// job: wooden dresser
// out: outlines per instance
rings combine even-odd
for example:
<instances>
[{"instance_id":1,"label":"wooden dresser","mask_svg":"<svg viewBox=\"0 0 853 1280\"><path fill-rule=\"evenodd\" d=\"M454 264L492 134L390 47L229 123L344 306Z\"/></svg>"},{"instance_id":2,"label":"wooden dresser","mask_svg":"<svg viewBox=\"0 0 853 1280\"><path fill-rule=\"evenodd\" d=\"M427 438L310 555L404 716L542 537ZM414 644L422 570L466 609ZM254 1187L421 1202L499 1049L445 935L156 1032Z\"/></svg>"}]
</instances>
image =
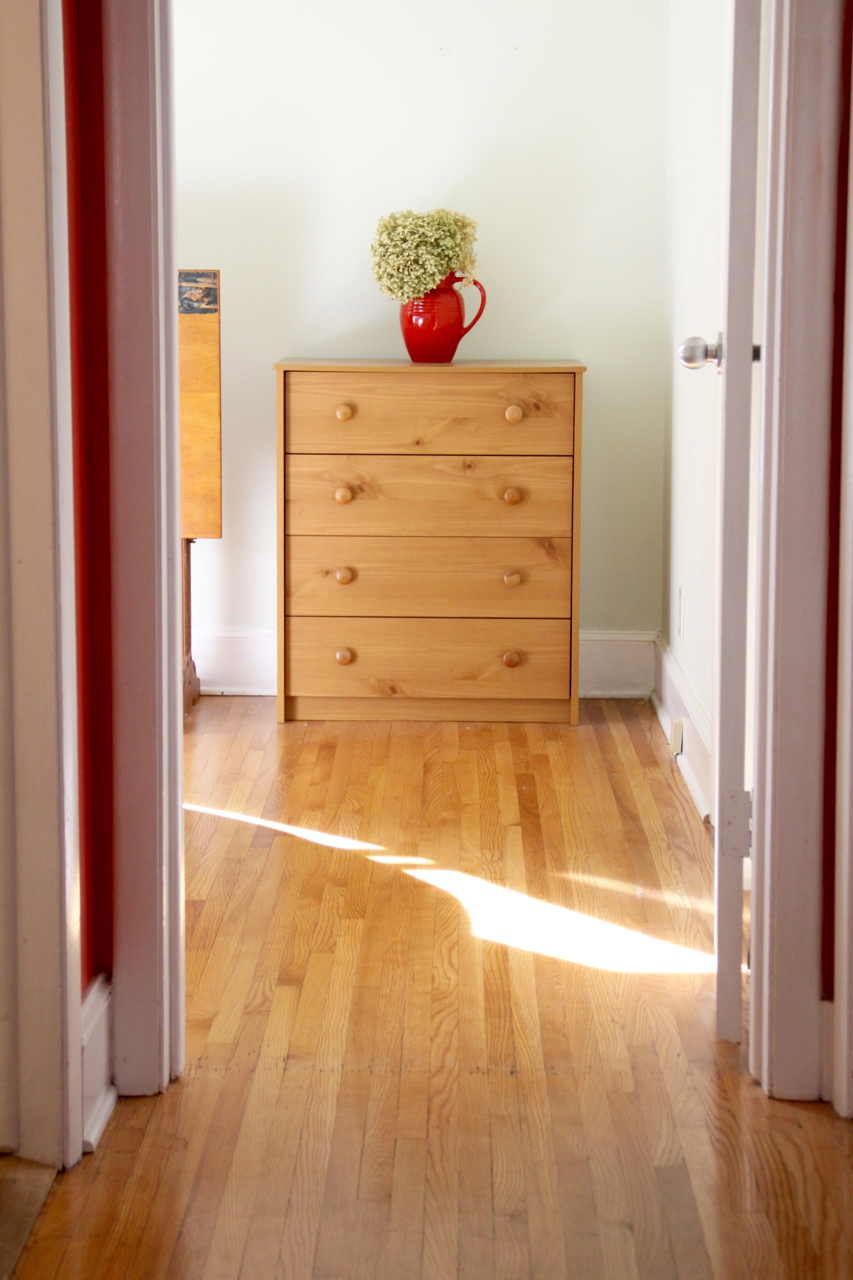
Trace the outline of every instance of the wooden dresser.
<instances>
[{"instance_id":1,"label":"wooden dresser","mask_svg":"<svg viewBox=\"0 0 853 1280\"><path fill-rule=\"evenodd\" d=\"M289 360L276 365L278 392L278 719L377 719L515 721L577 721L581 410L583 366L575 362L467 362L430 366L399 362Z\"/></svg>"}]
</instances>

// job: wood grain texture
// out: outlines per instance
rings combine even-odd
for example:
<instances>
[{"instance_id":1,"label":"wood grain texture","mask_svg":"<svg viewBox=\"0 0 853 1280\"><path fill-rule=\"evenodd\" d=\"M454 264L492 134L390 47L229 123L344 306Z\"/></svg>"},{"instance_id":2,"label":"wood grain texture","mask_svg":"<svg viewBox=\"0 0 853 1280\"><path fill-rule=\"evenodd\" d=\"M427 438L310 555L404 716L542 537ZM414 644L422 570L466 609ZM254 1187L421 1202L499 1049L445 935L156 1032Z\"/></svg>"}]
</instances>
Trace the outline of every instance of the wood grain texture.
<instances>
[{"instance_id":1,"label":"wood grain texture","mask_svg":"<svg viewBox=\"0 0 853 1280\"><path fill-rule=\"evenodd\" d=\"M288 372L285 409L287 451L291 453L440 454L499 454L557 455L573 453L574 374L539 374L524 372L471 372L462 380L455 372L417 370L405 380L361 372ZM515 404L521 411L520 419L508 425L506 409Z\"/></svg>"},{"instance_id":2,"label":"wood grain texture","mask_svg":"<svg viewBox=\"0 0 853 1280\"><path fill-rule=\"evenodd\" d=\"M570 688L569 663L570 629L568 620L539 619L315 618L290 617L286 624L286 645L288 656L287 694L321 697L442 698L462 697L568 699ZM508 649L518 653L519 662L512 667L503 660ZM350 655L344 663L335 655Z\"/></svg>"},{"instance_id":3,"label":"wood grain texture","mask_svg":"<svg viewBox=\"0 0 853 1280\"><path fill-rule=\"evenodd\" d=\"M285 474L284 411L285 376L283 371L276 370L276 398L277 402L276 425L276 486L277 508L276 552L277 566L277 632L279 640L277 647L277 713L279 722L285 720L285 709L286 653L283 641L286 612L287 577L285 543L286 536L285 513Z\"/></svg>"},{"instance_id":4,"label":"wood grain texture","mask_svg":"<svg viewBox=\"0 0 853 1280\"><path fill-rule=\"evenodd\" d=\"M574 431L575 449L575 460L573 472L572 505L572 534L573 544L571 616L574 620L572 631L571 666L572 676L571 713L571 725L578 724L579 703L579 634L581 501L582 432L583 410L583 371L575 377L575 427Z\"/></svg>"},{"instance_id":5,"label":"wood grain texture","mask_svg":"<svg viewBox=\"0 0 853 1280\"><path fill-rule=\"evenodd\" d=\"M287 537L286 542L287 614L300 616L475 617L569 618L571 599L571 541L567 539L513 538L325 537ZM517 574L517 581L505 582L507 574ZM335 575L344 568L344 582Z\"/></svg>"},{"instance_id":6,"label":"wood grain texture","mask_svg":"<svg viewBox=\"0 0 853 1280\"><path fill-rule=\"evenodd\" d=\"M319 695L304 684L305 664L288 681L283 670L290 660L285 617L437 618L569 618L568 720L578 723L579 468L571 456L580 438L583 367L574 362L471 362L449 367L406 366L404 362L296 361L276 365L279 510L279 652L278 717L304 713L349 719L386 714L384 690L360 690L376 699L369 708L358 700L329 702L322 708L297 710L291 699ZM406 666L409 650L393 655L402 678L385 679L393 695L409 698L416 719L435 719L433 700L418 684L424 675ZM464 696L455 672L449 683L429 685L434 696L448 700L440 716L469 714L464 706L451 707L449 699ZM547 720L562 714L563 689L539 688L535 696L549 701ZM512 644L504 650L503 665L514 670L525 662ZM517 680L515 720L522 720L521 704L535 695ZM352 667L352 647L344 643L336 648L339 666ZM484 706L472 714L500 716ZM322 694L338 698L334 686Z\"/></svg>"},{"instance_id":7,"label":"wood grain texture","mask_svg":"<svg viewBox=\"0 0 853 1280\"><path fill-rule=\"evenodd\" d=\"M577 360L454 360L450 365L440 364L429 365L413 363L410 359L330 358L307 358L289 357L275 363L275 369L284 372L300 371L329 373L337 371L377 373L391 371L397 376L416 379L420 375L439 377L446 375L465 378L474 373L523 371L531 373L583 373L587 367Z\"/></svg>"},{"instance_id":8,"label":"wood grain texture","mask_svg":"<svg viewBox=\"0 0 853 1280\"><path fill-rule=\"evenodd\" d=\"M745 1048L713 1040L713 977L608 970L555 958L543 939L537 952L476 936L457 896L406 871L460 872L490 886L706 952L713 948L713 850L649 704L583 702L579 727L544 723L277 722L273 699L202 699L189 716L185 752L187 794L206 803L382 846L381 851L338 850L232 820L187 814L189 1054L186 1074L159 1098L120 1100L96 1153L57 1180L15 1272L17 1280L135 1278L265 1280L522 1280L647 1280L795 1280L853 1276L853 1128L823 1105L770 1102L747 1074Z\"/></svg>"},{"instance_id":9,"label":"wood grain texture","mask_svg":"<svg viewBox=\"0 0 853 1280\"><path fill-rule=\"evenodd\" d=\"M374 698L369 700L349 697L325 697L287 696L286 701L286 719L299 721L332 720L365 722L376 719L382 721L477 721L570 723L570 705L569 699L420 698L415 701L392 698Z\"/></svg>"},{"instance_id":10,"label":"wood grain texture","mask_svg":"<svg viewBox=\"0 0 853 1280\"><path fill-rule=\"evenodd\" d=\"M563 538L572 536L572 458L562 457L533 457L439 456L423 457L332 455L287 455L285 465L285 521L287 534L346 534L430 537L436 535L487 537L513 536ZM517 503L506 502L505 494L515 486L522 495ZM351 501L339 502L334 495L344 488L353 493Z\"/></svg>"},{"instance_id":11,"label":"wood grain texture","mask_svg":"<svg viewBox=\"0 0 853 1280\"><path fill-rule=\"evenodd\" d=\"M179 396L181 466L181 537L187 539L221 537L221 401L220 378L220 320L218 308L208 314L179 314L178 326L180 391Z\"/></svg>"}]
</instances>

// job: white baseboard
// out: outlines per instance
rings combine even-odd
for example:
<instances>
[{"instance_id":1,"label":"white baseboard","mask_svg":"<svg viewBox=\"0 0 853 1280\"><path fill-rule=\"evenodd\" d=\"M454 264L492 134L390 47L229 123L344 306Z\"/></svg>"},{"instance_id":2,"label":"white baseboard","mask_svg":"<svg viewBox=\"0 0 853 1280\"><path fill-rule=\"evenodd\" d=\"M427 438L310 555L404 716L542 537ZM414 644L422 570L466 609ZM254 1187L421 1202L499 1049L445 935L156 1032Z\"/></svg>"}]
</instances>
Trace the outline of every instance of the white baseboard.
<instances>
[{"instance_id":1,"label":"white baseboard","mask_svg":"<svg viewBox=\"0 0 853 1280\"><path fill-rule=\"evenodd\" d=\"M667 739L671 738L672 720L683 721L683 750L676 758L686 784L703 821L711 817L713 789L711 750L712 732L710 719L698 699L682 667L662 637L658 636L654 645L654 686L652 701Z\"/></svg>"},{"instance_id":2,"label":"white baseboard","mask_svg":"<svg viewBox=\"0 0 853 1280\"><path fill-rule=\"evenodd\" d=\"M652 631L580 631L579 697L645 698L650 696L654 686L654 646L657 633Z\"/></svg>"},{"instance_id":3,"label":"white baseboard","mask_svg":"<svg viewBox=\"0 0 853 1280\"><path fill-rule=\"evenodd\" d=\"M667 740L671 739L672 721L679 718L683 723L683 748L676 760L702 821L711 820L713 787L711 748L711 724L682 668L661 636L655 641L655 686L651 698ZM748 857L743 860L744 889L750 891L752 886L752 858Z\"/></svg>"},{"instance_id":4,"label":"white baseboard","mask_svg":"<svg viewBox=\"0 0 853 1280\"><path fill-rule=\"evenodd\" d=\"M192 634L192 651L203 695L244 695L267 696L276 694L277 670L277 634L275 629L234 628L218 630L194 627Z\"/></svg>"},{"instance_id":5,"label":"white baseboard","mask_svg":"<svg viewBox=\"0 0 853 1280\"><path fill-rule=\"evenodd\" d=\"M112 1012L111 989L104 976L100 974L88 988L82 1004L81 1023L83 1050L83 1153L90 1153L95 1150L116 1102L117 1092L112 1083Z\"/></svg>"},{"instance_id":6,"label":"white baseboard","mask_svg":"<svg viewBox=\"0 0 853 1280\"><path fill-rule=\"evenodd\" d=\"M230 695L274 695L276 691L276 630L239 628L223 629L193 628L192 651L203 694ZM649 697L654 685L654 644L657 633L650 631L582 631L580 637L580 697Z\"/></svg>"}]
</instances>

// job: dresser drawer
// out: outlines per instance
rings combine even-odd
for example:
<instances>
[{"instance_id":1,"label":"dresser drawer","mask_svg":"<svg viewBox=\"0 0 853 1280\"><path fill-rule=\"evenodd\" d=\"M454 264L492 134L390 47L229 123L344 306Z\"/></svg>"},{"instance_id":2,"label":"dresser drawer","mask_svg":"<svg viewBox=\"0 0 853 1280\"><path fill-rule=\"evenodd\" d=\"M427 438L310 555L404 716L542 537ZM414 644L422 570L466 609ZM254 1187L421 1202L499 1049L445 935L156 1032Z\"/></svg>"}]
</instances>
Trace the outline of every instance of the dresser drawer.
<instances>
[{"instance_id":1,"label":"dresser drawer","mask_svg":"<svg viewBox=\"0 0 853 1280\"><path fill-rule=\"evenodd\" d=\"M572 537L572 459L568 457L429 457L310 455L290 455L285 462L286 500L285 522L287 534L435 535Z\"/></svg>"},{"instance_id":2,"label":"dresser drawer","mask_svg":"<svg viewBox=\"0 0 853 1280\"><path fill-rule=\"evenodd\" d=\"M358 537L360 536L291 536L286 539L286 610L289 615L444 617L502 617L569 618L571 597L571 539L565 538Z\"/></svg>"},{"instance_id":3,"label":"dresser drawer","mask_svg":"<svg viewBox=\"0 0 853 1280\"><path fill-rule=\"evenodd\" d=\"M573 450L574 375L509 372L456 373L407 370L403 374L294 372L287 375L285 393L285 448L291 453L471 454L571 454Z\"/></svg>"},{"instance_id":4,"label":"dresser drawer","mask_svg":"<svg viewBox=\"0 0 853 1280\"><path fill-rule=\"evenodd\" d=\"M570 695L570 623L566 620L361 618L290 618L286 621L286 691L287 695L395 698L513 698L568 699Z\"/></svg>"}]
</instances>

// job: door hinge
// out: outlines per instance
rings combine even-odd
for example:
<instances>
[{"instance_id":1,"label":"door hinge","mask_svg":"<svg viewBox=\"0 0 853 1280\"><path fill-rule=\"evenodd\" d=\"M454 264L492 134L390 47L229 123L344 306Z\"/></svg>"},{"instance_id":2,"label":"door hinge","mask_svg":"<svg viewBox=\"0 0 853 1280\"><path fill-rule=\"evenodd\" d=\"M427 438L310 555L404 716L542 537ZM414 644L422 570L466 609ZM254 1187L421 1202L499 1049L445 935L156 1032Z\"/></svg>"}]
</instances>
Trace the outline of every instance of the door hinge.
<instances>
[{"instance_id":1,"label":"door hinge","mask_svg":"<svg viewBox=\"0 0 853 1280\"><path fill-rule=\"evenodd\" d=\"M744 858L751 856L752 834L752 795L751 791L742 790L729 792L722 807L717 810L722 818L720 835L725 837L729 856Z\"/></svg>"}]
</instances>

